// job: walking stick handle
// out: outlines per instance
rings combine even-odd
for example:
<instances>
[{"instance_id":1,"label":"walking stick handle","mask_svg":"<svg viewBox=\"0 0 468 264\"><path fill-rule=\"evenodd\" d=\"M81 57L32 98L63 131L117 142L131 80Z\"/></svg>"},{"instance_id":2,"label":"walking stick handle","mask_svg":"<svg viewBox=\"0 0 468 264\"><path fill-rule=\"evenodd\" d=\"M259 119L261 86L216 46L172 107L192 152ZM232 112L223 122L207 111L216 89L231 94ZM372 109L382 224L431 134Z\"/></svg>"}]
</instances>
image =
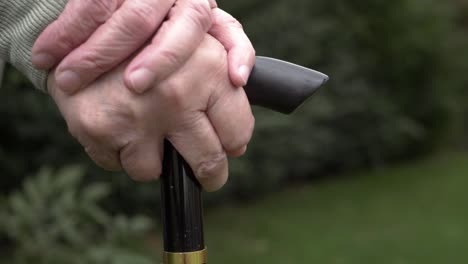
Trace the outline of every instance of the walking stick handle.
<instances>
[{"instance_id":1,"label":"walking stick handle","mask_svg":"<svg viewBox=\"0 0 468 264\"><path fill-rule=\"evenodd\" d=\"M163 260L165 264L201 264L206 263L206 252L203 231L203 211L201 193L201 187L194 176L193 172L187 163L167 139L164 145L163 173L161 181L162 219L163 226L164 252ZM244 88L250 103L274 110L282 113L289 114L295 110L321 86L329 80L327 75L290 63L266 57L257 57L256 63L247 84Z\"/></svg>"}]
</instances>

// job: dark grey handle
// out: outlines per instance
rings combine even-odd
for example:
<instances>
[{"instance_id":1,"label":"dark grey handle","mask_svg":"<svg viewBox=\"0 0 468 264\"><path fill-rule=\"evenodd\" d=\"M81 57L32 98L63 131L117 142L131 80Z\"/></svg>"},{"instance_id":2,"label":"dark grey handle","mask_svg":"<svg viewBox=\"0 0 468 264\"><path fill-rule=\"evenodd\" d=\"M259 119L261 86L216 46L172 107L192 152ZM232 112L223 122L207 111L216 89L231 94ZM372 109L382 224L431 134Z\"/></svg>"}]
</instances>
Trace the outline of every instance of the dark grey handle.
<instances>
[{"instance_id":1,"label":"dark grey handle","mask_svg":"<svg viewBox=\"0 0 468 264\"><path fill-rule=\"evenodd\" d=\"M251 104L261 106L281 113L290 114L296 109L320 87L328 81L328 76L322 73L300 66L287 62L265 57L257 57L256 63L251 74L249 81L245 88L246 92Z\"/></svg>"}]
</instances>

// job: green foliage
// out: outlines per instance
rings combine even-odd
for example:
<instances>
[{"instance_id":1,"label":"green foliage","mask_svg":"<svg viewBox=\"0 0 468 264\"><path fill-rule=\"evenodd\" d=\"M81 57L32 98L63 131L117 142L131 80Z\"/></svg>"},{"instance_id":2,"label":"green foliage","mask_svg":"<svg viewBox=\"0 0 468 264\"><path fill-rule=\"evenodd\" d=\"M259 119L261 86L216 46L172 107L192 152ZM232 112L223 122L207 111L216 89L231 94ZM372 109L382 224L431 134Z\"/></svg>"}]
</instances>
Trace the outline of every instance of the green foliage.
<instances>
[{"instance_id":1,"label":"green foliage","mask_svg":"<svg viewBox=\"0 0 468 264\"><path fill-rule=\"evenodd\" d=\"M87 263L91 264L110 263L128 264L133 263L151 263L150 259L146 257L141 253L134 251L129 243L139 239L143 241L143 235L150 229L150 221L143 216L129 218L122 215L112 216L103 209L99 203L104 198L110 194L110 184L94 183L81 187L83 176L83 169L78 166L64 168L56 173L49 169L42 169L37 176L29 178L24 182L22 189L10 195L3 204L0 213L0 232L5 234L13 242L12 263L36 263L40 264Z\"/></svg>"}]
</instances>

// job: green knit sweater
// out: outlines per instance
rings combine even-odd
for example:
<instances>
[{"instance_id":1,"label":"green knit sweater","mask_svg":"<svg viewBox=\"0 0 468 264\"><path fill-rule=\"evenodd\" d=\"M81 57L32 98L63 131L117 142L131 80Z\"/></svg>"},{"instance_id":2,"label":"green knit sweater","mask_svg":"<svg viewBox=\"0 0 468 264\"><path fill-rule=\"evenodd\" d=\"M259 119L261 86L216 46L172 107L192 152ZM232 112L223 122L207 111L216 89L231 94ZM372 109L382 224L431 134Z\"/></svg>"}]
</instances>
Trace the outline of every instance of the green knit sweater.
<instances>
[{"instance_id":1,"label":"green knit sweater","mask_svg":"<svg viewBox=\"0 0 468 264\"><path fill-rule=\"evenodd\" d=\"M48 73L44 71L38 71L32 66L31 59L31 51L34 43L39 35L48 25L54 21L63 10L68 0L0 0L0 59L10 63L30 79L33 84L41 90L46 91L47 77Z\"/></svg>"}]
</instances>

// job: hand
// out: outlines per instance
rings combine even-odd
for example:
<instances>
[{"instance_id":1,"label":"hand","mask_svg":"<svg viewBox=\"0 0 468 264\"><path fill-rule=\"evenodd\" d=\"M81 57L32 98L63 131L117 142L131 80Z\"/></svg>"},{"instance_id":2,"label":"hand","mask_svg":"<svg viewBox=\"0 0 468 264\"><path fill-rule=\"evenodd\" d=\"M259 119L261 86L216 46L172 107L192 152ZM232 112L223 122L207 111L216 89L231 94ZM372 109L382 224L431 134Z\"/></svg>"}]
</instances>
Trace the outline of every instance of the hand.
<instances>
[{"instance_id":1,"label":"hand","mask_svg":"<svg viewBox=\"0 0 468 264\"><path fill-rule=\"evenodd\" d=\"M82 144L89 155L98 165L109 170L119 170L123 168L133 179L145 181L158 178L161 173L161 164L164 137L168 139L188 162L204 188L209 191L217 190L226 182L228 174L227 155L238 156L243 154L250 139L254 125L254 120L248 100L243 89L236 88L229 80L227 66L227 54L220 43L207 34L200 46L181 69L153 87L146 94L138 94L126 89L122 77L127 62L103 76L85 89L71 95L58 88L53 73L49 77L49 91L59 108L67 123L70 133Z\"/></svg>"},{"instance_id":2,"label":"hand","mask_svg":"<svg viewBox=\"0 0 468 264\"><path fill-rule=\"evenodd\" d=\"M70 0L61 16L44 31L37 40L33 48L32 62L38 69L48 70L60 63L55 71L57 84L64 92L73 93L86 86L104 73L108 72L137 51L138 54L127 67L124 77L125 85L136 92L143 93L153 84L163 80L183 66L204 38L207 31L220 41L229 53L229 73L233 84L238 87L245 86L255 60L255 51L239 22L223 11L217 8L215 0ZM150 40L151 44L139 51L142 45Z\"/></svg>"}]
</instances>

